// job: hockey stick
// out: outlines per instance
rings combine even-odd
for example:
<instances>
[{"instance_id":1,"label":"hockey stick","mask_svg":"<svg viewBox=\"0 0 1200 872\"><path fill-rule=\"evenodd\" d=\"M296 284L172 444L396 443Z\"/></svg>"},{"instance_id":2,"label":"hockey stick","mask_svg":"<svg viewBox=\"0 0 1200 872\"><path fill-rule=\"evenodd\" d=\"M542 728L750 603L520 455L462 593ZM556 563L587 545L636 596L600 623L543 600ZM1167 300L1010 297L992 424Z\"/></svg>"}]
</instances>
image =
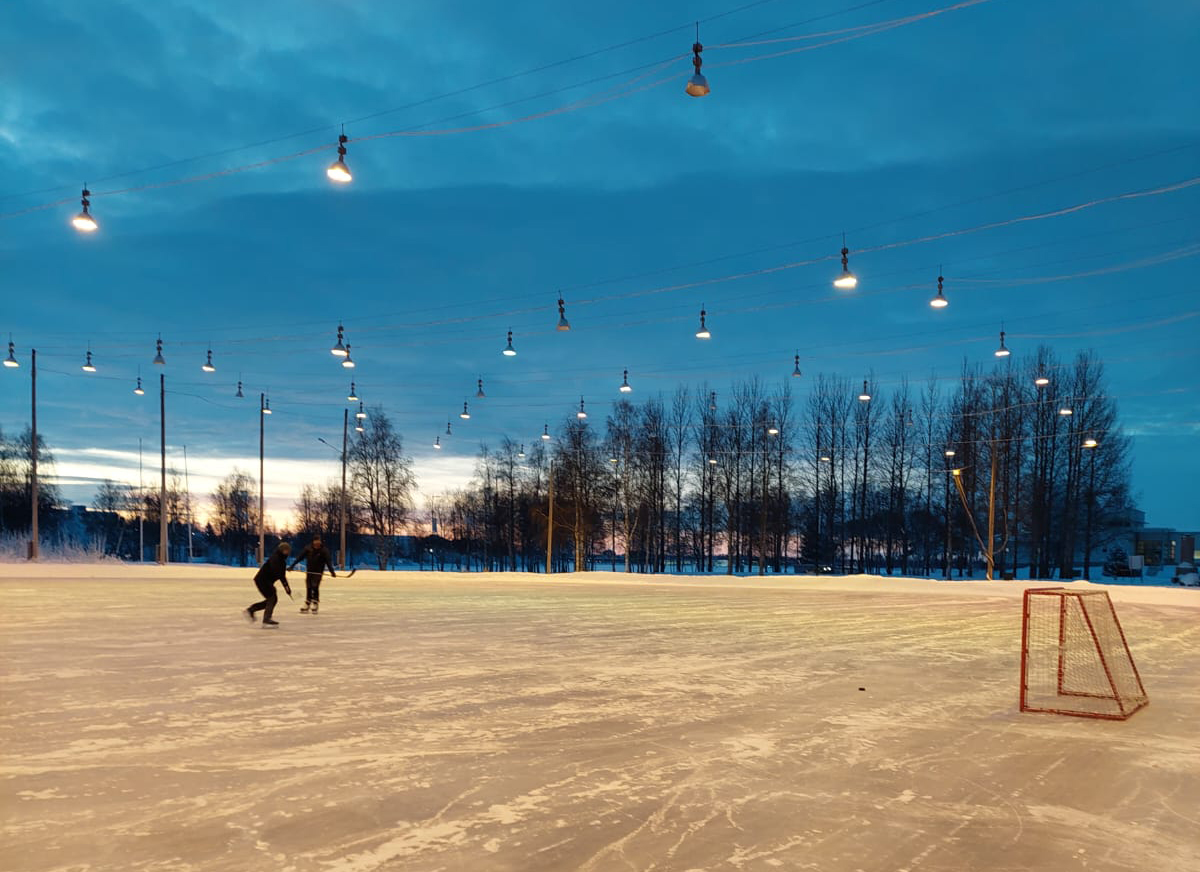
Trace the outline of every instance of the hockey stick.
<instances>
[{"instance_id":1,"label":"hockey stick","mask_svg":"<svg viewBox=\"0 0 1200 872\"><path fill-rule=\"evenodd\" d=\"M357 571L357 567L345 573L340 578L349 578L353 576Z\"/></svg>"}]
</instances>

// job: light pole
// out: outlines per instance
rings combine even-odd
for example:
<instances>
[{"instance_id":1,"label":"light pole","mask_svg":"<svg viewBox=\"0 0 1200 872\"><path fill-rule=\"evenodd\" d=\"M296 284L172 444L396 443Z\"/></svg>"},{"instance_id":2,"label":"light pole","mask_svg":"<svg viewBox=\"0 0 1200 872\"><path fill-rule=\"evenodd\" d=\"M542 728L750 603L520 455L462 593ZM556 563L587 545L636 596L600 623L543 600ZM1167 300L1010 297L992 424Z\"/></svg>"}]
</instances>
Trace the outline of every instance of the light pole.
<instances>
[{"instance_id":1,"label":"light pole","mask_svg":"<svg viewBox=\"0 0 1200 872\"><path fill-rule=\"evenodd\" d=\"M160 374L160 530L159 563L164 565L169 563L169 553L167 507L166 468L165 433L165 374Z\"/></svg>"},{"instance_id":2,"label":"light pole","mask_svg":"<svg viewBox=\"0 0 1200 872\"><path fill-rule=\"evenodd\" d=\"M550 456L548 467L548 499L549 505L548 509L547 542L546 571L547 575L551 574L552 568L553 528L554 506L553 475L553 458Z\"/></svg>"},{"instance_id":3,"label":"light pole","mask_svg":"<svg viewBox=\"0 0 1200 872\"><path fill-rule=\"evenodd\" d=\"M343 442L341 452L342 484L340 499L340 543L339 568L345 569L346 561L346 526L347 504L346 481L347 448L348 410L344 408L343 433ZM317 437L319 441L336 451L337 449L321 437Z\"/></svg>"},{"instance_id":4,"label":"light pole","mask_svg":"<svg viewBox=\"0 0 1200 872\"><path fill-rule=\"evenodd\" d=\"M31 540L29 545L28 560L36 560L39 556L39 546L38 505L39 501L38 480L38 445L36 407L36 349L31 349Z\"/></svg>"},{"instance_id":5,"label":"light pole","mask_svg":"<svg viewBox=\"0 0 1200 872\"><path fill-rule=\"evenodd\" d=\"M1093 514L1095 499L1095 464L1096 450L1099 444L1094 437L1088 437L1083 443L1083 447L1089 451L1089 480L1086 525L1085 529L1084 574L1085 580L1090 580L1090 569L1092 545L1092 534Z\"/></svg>"},{"instance_id":6,"label":"light pole","mask_svg":"<svg viewBox=\"0 0 1200 872\"><path fill-rule=\"evenodd\" d=\"M259 453L260 457L259 494L259 538L257 554L257 559L260 564L265 560L265 520L264 511L265 507L264 492L264 445L265 417L268 412L268 407L266 403L265 393L260 393L260 413L259 417L260 427Z\"/></svg>"}]
</instances>

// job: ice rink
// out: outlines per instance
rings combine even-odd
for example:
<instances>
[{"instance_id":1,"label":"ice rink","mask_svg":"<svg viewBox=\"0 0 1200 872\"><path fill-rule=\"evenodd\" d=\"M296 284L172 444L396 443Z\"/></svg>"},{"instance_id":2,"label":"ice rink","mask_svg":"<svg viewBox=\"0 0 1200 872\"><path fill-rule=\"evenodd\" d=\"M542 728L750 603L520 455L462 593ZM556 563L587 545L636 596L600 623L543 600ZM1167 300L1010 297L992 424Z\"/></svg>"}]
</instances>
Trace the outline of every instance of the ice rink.
<instances>
[{"instance_id":1,"label":"ice rink","mask_svg":"<svg viewBox=\"0 0 1200 872\"><path fill-rule=\"evenodd\" d=\"M327 870L333 872L472 870L819 870L823 872L956 872L1016 870L1200 871L1200 590L1108 587L1150 699L1150 706L1123 723L1018 712L1022 583L904 581L869 578L697 579L598 573L555 576L359 572L353 579L325 579L319 616L300 615L297 602L281 599L276 630L248 624L240 613L257 595L244 568L0 565L4 615L0 726L3 827L0 867L8 872L96 872L100 870ZM303 598L303 574L291 573L293 592Z\"/></svg>"}]
</instances>

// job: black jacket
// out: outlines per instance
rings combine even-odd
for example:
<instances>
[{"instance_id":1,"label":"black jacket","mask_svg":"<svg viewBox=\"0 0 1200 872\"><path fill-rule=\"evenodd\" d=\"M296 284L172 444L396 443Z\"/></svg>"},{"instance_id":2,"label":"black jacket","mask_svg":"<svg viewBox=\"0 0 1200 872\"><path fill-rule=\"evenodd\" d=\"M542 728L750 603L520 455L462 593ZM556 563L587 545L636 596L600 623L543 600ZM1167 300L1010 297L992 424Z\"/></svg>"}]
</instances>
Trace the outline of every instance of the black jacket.
<instances>
[{"instance_id":1,"label":"black jacket","mask_svg":"<svg viewBox=\"0 0 1200 872\"><path fill-rule=\"evenodd\" d=\"M286 585L286 566L287 556L277 549L260 568L253 579L257 582L264 582L272 584L276 581L281 581Z\"/></svg>"},{"instance_id":2,"label":"black jacket","mask_svg":"<svg viewBox=\"0 0 1200 872\"><path fill-rule=\"evenodd\" d=\"M337 579L337 574L334 570L334 557L324 545L314 549L311 545L306 545L304 551L296 554L296 558L288 568L294 570L297 564L302 560L307 560L307 571L319 576L324 576L327 568L331 576Z\"/></svg>"},{"instance_id":3,"label":"black jacket","mask_svg":"<svg viewBox=\"0 0 1200 872\"><path fill-rule=\"evenodd\" d=\"M305 547L288 568L293 568L302 561L307 561L306 572L321 575L328 569L332 577L336 577L333 567L333 560L330 551L323 545L318 549L313 549L311 545Z\"/></svg>"}]
</instances>

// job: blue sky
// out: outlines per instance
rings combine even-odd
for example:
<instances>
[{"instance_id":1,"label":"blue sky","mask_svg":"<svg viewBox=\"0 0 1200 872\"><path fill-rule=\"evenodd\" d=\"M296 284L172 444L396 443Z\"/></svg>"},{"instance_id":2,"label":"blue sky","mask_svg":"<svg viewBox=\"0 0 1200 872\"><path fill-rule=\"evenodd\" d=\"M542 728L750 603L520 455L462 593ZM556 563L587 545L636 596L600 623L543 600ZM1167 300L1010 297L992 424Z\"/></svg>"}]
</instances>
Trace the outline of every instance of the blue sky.
<instances>
[{"instance_id":1,"label":"blue sky","mask_svg":"<svg viewBox=\"0 0 1200 872\"><path fill-rule=\"evenodd\" d=\"M136 480L139 436L154 480L159 446L154 338L165 341L170 462L180 467L186 444L193 491L204 492L233 465L256 471L259 392L269 391L267 490L274 513L285 513L301 484L335 476L338 460L316 437L336 443L351 375L367 405L382 404L404 435L424 491L436 492L468 477L479 442L530 441L587 398L590 410L605 412L627 367L636 397L707 381L715 390L756 374L771 384L787 378L796 352L806 372L919 384L932 372L952 382L965 358L989 364L1002 321L1016 355L1048 343L1063 360L1088 347L1099 353L1134 445L1134 487L1150 523L1200 529L1196 245L1200 240L1200 185L974 233L955 232L1200 177L1200 107L1191 59L1200 54L1200 16L1184 2L1152 2L1100 10L1092 3L991 0L863 37L765 60L762 56L855 34L727 49L724 43L775 40L899 19L949 6L951 2L612 2L604 4L445 2L195 2L15 2L0 7L0 155L11 169L0 191L0 337L39 351L39 427L57 453L70 497L86 500L94 477ZM12 433L29 420L26 369L0 371L0 426ZM683 95L696 17L712 94L700 101ZM354 183L335 187L323 175L344 122ZM861 285L853 295L831 290L844 229ZM85 237L68 226L86 180L101 230ZM359 366L350 374L327 353L340 318ZM522 122L625 85L629 96ZM951 306L937 313L927 306L940 266ZM417 136L379 135L495 124L496 129ZM702 304L715 338L706 344L692 338ZM560 288L573 331L554 332ZM713 279L809 261L815 262L729 282ZM439 454L430 445L451 418L456 432ZM79 372L89 341L99 373ZM500 356L508 328L521 354ZM210 345L218 372L199 370ZM940 241L876 248L945 233ZM130 393L140 368L147 396ZM529 75L511 75L593 52ZM232 398L239 375L249 399ZM480 376L489 398L473 400ZM472 421L455 417L467 399Z\"/></svg>"}]
</instances>

